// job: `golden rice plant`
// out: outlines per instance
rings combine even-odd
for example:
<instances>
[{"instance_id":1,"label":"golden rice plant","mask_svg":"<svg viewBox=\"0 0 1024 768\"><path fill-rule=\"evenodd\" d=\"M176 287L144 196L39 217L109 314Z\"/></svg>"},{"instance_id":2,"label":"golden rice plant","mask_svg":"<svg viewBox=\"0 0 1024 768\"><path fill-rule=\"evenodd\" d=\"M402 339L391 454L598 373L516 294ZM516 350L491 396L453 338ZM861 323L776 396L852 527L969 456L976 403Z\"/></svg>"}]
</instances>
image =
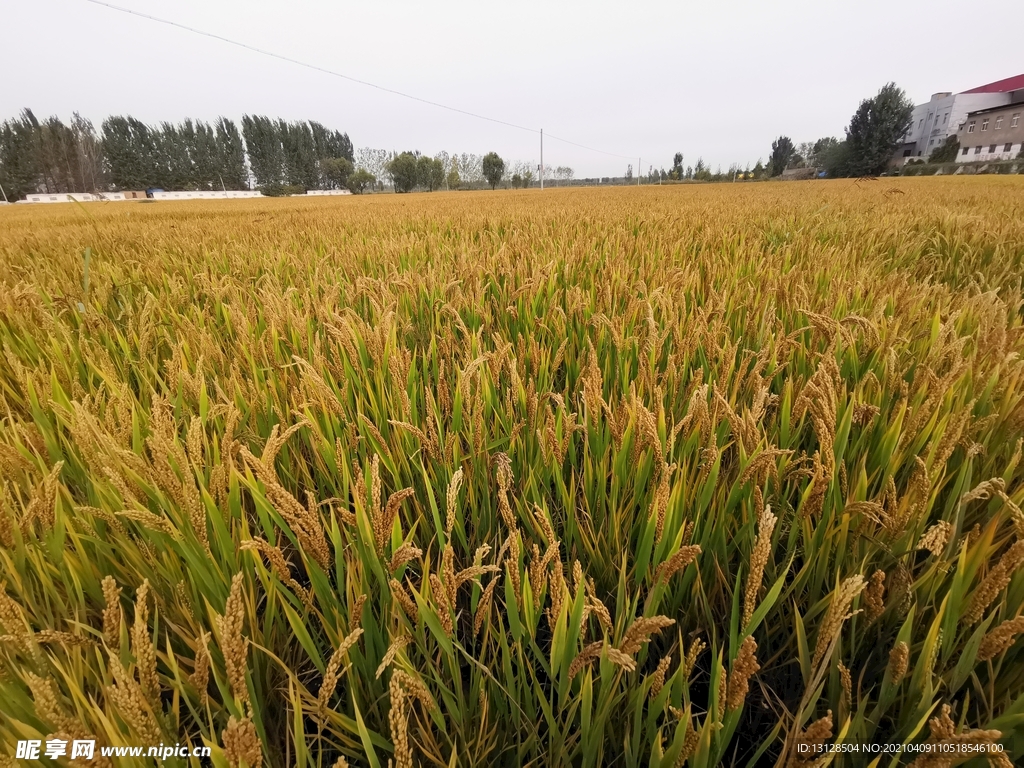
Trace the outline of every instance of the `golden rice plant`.
<instances>
[{"instance_id":1,"label":"golden rice plant","mask_svg":"<svg viewBox=\"0 0 1024 768\"><path fill-rule=\"evenodd\" d=\"M353 198L4 208L0 224L0 752L13 756L16 741L60 733L113 746L167 742L211 747L215 766L679 766L824 764L812 749L831 743L953 744L959 760L975 745L1006 750L993 764L1024 759L1024 190L1018 177L978 177Z\"/></svg>"}]
</instances>

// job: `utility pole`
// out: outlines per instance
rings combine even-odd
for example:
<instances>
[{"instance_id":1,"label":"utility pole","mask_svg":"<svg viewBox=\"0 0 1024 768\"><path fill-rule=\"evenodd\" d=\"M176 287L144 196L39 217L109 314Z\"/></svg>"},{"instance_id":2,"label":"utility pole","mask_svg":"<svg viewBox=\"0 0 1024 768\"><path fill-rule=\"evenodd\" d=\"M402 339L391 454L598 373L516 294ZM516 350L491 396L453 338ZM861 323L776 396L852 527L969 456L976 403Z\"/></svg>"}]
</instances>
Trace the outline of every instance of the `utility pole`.
<instances>
[{"instance_id":1,"label":"utility pole","mask_svg":"<svg viewBox=\"0 0 1024 768\"><path fill-rule=\"evenodd\" d=\"M5 203L9 203L9 200L7 199L5 191L3 189L2 185L0 185L0 194L2 194Z\"/></svg>"},{"instance_id":2,"label":"utility pole","mask_svg":"<svg viewBox=\"0 0 1024 768\"><path fill-rule=\"evenodd\" d=\"M638 156L637 175L637 186L640 186L640 179L642 171L641 172L642 164L642 158Z\"/></svg>"},{"instance_id":3,"label":"utility pole","mask_svg":"<svg viewBox=\"0 0 1024 768\"><path fill-rule=\"evenodd\" d=\"M544 174L543 151L543 129L540 129L540 165L539 169L540 183L540 189L543 190L544 186Z\"/></svg>"}]
</instances>

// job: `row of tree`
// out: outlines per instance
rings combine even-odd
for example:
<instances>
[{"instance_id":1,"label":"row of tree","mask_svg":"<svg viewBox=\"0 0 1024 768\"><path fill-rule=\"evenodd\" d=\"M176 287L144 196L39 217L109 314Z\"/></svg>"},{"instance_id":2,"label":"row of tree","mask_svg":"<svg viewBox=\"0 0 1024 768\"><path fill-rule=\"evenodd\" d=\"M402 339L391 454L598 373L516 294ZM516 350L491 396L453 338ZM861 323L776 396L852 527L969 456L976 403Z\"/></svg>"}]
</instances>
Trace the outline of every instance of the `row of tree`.
<instances>
[{"instance_id":1,"label":"row of tree","mask_svg":"<svg viewBox=\"0 0 1024 768\"><path fill-rule=\"evenodd\" d=\"M393 154L385 164L384 170L391 179L395 193L407 193L420 186L431 192L444 186L449 189L458 189L464 182L460 169L459 157L446 155L434 157L423 155L418 151L406 151L399 154ZM491 152L480 158L480 173L493 190L504 178L506 170L506 163L497 153ZM470 159L466 158L466 170L475 177L475 166ZM519 187L522 183L522 178L517 172L513 179L513 185Z\"/></svg>"},{"instance_id":2,"label":"row of tree","mask_svg":"<svg viewBox=\"0 0 1024 768\"><path fill-rule=\"evenodd\" d=\"M449 189L472 188L492 184L486 168L494 169L493 161L487 161L488 156L496 154L452 153L442 151L432 157L426 156L417 151L397 152L365 147L356 151L355 167L374 175L377 189L384 189L389 183L398 193L420 188L430 191L441 188ZM530 161L503 161L503 172L493 186L504 183L514 188L529 187L538 181L537 166ZM566 165L555 168L546 168L544 176L546 183L569 183L574 177L574 170Z\"/></svg>"},{"instance_id":3,"label":"row of tree","mask_svg":"<svg viewBox=\"0 0 1024 768\"><path fill-rule=\"evenodd\" d=\"M845 130L845 139L825 137L814 142L804 142L797 145L787 136L780 136L772 143L772 154L768 170L770 176L778 176L788 169L807 167L824 170L828 177L854 177L877 176L886 170L911 126L914 104L895 83L888 83L873 97L862 100Z\"/></svg>"},{"instance_id":4,"label":"row of tree","mask_svg":"<svg viewBox=\"0 0 1024 768\"><path fill-rule=\"evenodd\" d=\"M164 122L157 126L150 126L131 116L111 116L102 123L102 150L110 185L117 189L141 189L156 187L172 190L199 190L240 189L248 186L245 149L240 133L233 121L222 118L214 125L188 119L178 125Z\"/></svg>"},{"instance_id":5,"label":"row of tree","mask_svg":"<svg viewBox=\"0 0 1024 768\"><path fill-rule=\"evenodd\" d=\"M214 123L188 119L179 124L164 122L153 127L131 116L112 116L103 121L99 134L91 123L76 113L69 124L54 116L42 122L27 108L17 118L0 123L0 185L8 199L15 200L37 191L49 193L107 191L114 189L220 190L258 187L269 193L291 189L340 189L352 183L358 192L370 184L367 172L354 177L354 149L348 135L312 121L289 122L258 115L243 117L241 131L234 121L222 117Z\"/></svg>"},{"instance_id":6,"label":"row of tree","mask_svg":"<svg viewBox=\"0 0 1024 768\"><path fill-rule=\"evenodd\" d=\"M682 152L675 153L670 170L649 168L647 178L650 183L668 180L687 180L714 181L741 178L779 177L785 170L805 168L824 171L828 177L851 177L874 176L885 171L910 128L914 105L894 83L888 83L874 96L861 102L845 130L846 138L824 137L813 142L794 143L790 137L782 135L773 142L771 156L766 166L759 160L753 168L748 165L743 171L735 164L724 174L720 168L714 172L699 158L695 166L684 166ZM955 159L959 144L955 137L951 137L929 158L934 162L945 162Z\"/></svg>"},{"instance_id":7,"label":"row of tree","mask_svg":"<svg viewBox=\"0 0 1024 768\"><path fill-rule=\"evenodd\" d=\"M7 198L14 200L34 191L57 192L104 189L106 176L101 141L91 122L75 113L69 125L54 117L39 122L31 110L25 109L18 118L5 121L0 127L0 184Z\"/></svg>"},{"instance_id":8,"label":"row of tree","mask_svg":"<svg viewBox=\"0 0 1024 768\"><path fill-rule=\"evenodd\" d=\"M339 189L345 187L354 167L353 146L347 134L330 130L316 122L288 122L267 117L245 115L242 120L242 130L248 152L251 170L257 186L264 189L271 189L287 185L307 189Z\"/></svg>"},{"instance_id":9,"label":"row of tree","mask_svg":"<svg viewBox=\"0 0 1024 768\"><path fill-rule=\"evenodd\" d=\"M731 165L727 172L723 172L720 167L716 171L712 172L709 165L700 156L695 165L683 167L684 154L676 151L671 168L667 171L663 168L656 170L650 167L647 176L648 183L657 183L668 180L675 181L683 180L704 181L717 181L735 177L740 171L737 165ZM759 160L756 168L759 175L762 171L762 167ZM627 179L632 177L631 168L627 172ZM748 166L747 173L751 172Z\"/></svg>"}]
</instances>

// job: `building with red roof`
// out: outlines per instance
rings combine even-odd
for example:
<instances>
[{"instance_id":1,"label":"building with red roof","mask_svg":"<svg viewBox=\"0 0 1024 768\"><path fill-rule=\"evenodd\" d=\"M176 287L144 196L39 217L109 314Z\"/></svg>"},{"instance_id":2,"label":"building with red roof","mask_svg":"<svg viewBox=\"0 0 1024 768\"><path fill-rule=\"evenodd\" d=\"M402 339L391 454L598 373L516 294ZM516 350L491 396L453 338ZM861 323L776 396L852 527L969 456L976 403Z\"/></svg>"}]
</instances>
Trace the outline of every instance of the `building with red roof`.
<instances>
[{"instance_id":1,"label":"building with red roof","mask_svg":"<svg viewBox=\"0 0 1024 768\"><path fill-rule=\"evenodd\" d=\"M1024 91L1024 74L1020 74L971 89L963 92L964 94L987 93L1011 93L1015 91Z\"/></svg>"},{"instance_id":2,"label":"building with red roof","mask_svg":"<svg viewBox=\"0 0 1024 768\"><path fill-rule=\"evenodd\" d=\"M933 94L929 101L916 106L912 118L912 125L894 159L899 165L910 159L925 159L953 135L961 137L961 147L965 146L966 128L961 132L961 126L967 126L972 115L988 110L1020 104L1024 106L1024 73L958 92L941 92ZM961 152L957 159L966 162L975 159L972 153L966 156ZM996 159L985 152L986 157L977 159ZM994 146L989 135L987 146ZM1006 146L1004 142L994 142L1001 147ZM1000 151L1000 155L1010 154Z\"/></svg>"}]
</instances>

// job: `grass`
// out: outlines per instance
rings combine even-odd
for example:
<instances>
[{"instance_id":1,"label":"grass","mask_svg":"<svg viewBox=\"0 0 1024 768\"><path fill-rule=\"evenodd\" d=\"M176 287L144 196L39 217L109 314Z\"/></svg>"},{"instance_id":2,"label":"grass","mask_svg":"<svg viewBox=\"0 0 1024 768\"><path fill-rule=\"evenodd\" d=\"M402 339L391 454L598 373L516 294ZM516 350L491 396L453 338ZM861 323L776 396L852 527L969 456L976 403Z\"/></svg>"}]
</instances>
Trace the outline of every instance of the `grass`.
<instances>
[{"instance_id":1,"label":"grass","mask_svg":"<svg viewBox=\"0 0 1024 768\"><path fill-rule=\"evenodd\" d=\"M1024 755L1024 468L1023 181L981 177L327 199L35 207L0 210L0 629L0 741L12 756L16 741L59 733L109 744L176 743L211 746L214 766L456 765L693 766L813 763L801 744L942 744L967 758L964 744L1000 744L1014 760ZM898 765L892 755L856 756L851 764Z\"/></svg>"}]
</instances>

